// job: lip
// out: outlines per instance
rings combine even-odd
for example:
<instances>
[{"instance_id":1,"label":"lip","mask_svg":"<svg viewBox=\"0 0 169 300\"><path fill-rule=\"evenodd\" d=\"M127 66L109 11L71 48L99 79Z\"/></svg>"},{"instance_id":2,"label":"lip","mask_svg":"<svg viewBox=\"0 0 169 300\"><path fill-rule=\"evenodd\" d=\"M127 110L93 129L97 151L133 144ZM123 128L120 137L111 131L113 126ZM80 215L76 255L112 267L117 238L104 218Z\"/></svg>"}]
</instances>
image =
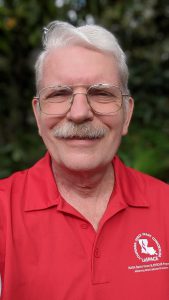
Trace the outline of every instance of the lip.
<instances>
[{"instance_id":1,"label":"lip","mask_svg":"<svg viewBox=\"0 0 169 300\"><path fill-rule=\"evenodd\" d=\"M69 138L67 139L61 139L62 141L63 142L71 146L83 146L83 147L87 146L91 146L96 144L97 143L101 140L100 138L96 139L88 139L72 138L71 139Z\"/></svg>"}]
</instances>

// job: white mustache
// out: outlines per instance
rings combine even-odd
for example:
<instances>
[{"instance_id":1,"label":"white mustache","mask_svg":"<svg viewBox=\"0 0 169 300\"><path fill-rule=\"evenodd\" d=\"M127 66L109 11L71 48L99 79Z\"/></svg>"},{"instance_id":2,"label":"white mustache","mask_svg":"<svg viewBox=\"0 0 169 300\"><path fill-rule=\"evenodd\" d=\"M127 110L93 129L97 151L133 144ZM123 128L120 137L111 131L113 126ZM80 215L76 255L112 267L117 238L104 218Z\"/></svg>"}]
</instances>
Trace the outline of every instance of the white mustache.
<instances>
[{"instance_id":1,"label":"white mustache","mask_svg":"<svg viewBox=\"0 0 169 300\"><path fill-rule=\"evenodd\" d=\"M77 124L73 122L69 121L57 126L53 129L53 133L54 137L66 139L78 138L81 139L96 139L104 137L107 133L108 133L109 129L105 127L91 125L91 123L87 122L81 124Z\"/></svg>"}]
</instances>

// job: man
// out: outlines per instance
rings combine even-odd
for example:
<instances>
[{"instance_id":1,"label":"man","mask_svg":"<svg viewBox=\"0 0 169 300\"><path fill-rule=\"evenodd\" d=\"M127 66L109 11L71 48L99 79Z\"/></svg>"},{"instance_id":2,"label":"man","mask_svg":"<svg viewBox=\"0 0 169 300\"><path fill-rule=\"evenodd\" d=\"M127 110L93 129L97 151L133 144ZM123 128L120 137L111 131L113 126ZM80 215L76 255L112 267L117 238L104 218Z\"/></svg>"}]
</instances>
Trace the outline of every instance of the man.
<instances>
[{"instance_id":1,"label":"man","mask_svg":"<svg viewBox=\"0 0 169 300\"><path fill-rule=\"evenodd\" d=\"M116 155L122 136L126 135L133 110L133 100L128 91L128 72L124 54L117 41L111 33L99 26L89 25L76 28L67 23L54 21L45 28L43 39L44 48L36 63L37 96L33 100L33 108L40 134L47 148L47 154L32 168L15 174L0 182L0 269L2 276L2 300L66 300L106 300L110 299L121 300L169 300L169 255L168 251L169 235L169 188L167 184L126 167Z\"/></svg>"}]
</instances>

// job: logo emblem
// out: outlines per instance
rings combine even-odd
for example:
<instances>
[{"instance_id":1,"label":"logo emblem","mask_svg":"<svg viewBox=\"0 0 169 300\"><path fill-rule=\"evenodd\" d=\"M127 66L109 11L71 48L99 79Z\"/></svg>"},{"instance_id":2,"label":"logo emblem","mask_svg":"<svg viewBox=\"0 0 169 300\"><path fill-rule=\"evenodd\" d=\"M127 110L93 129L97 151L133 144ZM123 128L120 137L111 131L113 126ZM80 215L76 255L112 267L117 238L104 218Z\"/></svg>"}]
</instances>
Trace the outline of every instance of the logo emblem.
<instances>
[{"instance_id":1,"label":"logo emblem","mask_svg":"<svg viewBox=\"0 0 169 300\"><path fill-rule=\"evenodd\" d=\"M157 261L161 258L161 247L159 243L155 237L148 233L141 233L135 238L134 247L134 251L138 259L142 261L142 262Z\"/></svg>"}]
</instances>

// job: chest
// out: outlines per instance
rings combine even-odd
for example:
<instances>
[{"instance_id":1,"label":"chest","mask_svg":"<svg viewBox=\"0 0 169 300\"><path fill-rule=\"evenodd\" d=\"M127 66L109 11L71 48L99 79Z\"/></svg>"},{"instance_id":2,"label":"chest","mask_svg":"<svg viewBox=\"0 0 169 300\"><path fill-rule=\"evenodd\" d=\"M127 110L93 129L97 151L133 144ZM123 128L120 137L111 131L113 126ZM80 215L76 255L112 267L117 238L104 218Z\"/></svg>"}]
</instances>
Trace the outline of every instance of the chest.
<instances>
[{"instance_id":1,"label":"chest","mask_svg":"<svg viewBox=\"0 0 169 300\"><path fill-rule=\"evenodd\" d=\"M53 208L45 211L30 212L16 220L14 215L11 221L8 225L8 234L6 237L6 243L4 263L1 263L1 270L3 274L4 300L10 299L12 294L14 300L56 299L56 294L59 300L65 299L108 300L111 294L114 299L125 300L143 299L167 300L169 296L168 280L169 278L169 257L168 246L169 226L168 221L158 214L158 220L156 213L146 208L142 209L128 208L119 212L106 220L102 220L99 228L96 233L90 223L84 218L72 213L64 213ZM155 285L152 282L159 284Z\"/></svg>"}]
</instances>

